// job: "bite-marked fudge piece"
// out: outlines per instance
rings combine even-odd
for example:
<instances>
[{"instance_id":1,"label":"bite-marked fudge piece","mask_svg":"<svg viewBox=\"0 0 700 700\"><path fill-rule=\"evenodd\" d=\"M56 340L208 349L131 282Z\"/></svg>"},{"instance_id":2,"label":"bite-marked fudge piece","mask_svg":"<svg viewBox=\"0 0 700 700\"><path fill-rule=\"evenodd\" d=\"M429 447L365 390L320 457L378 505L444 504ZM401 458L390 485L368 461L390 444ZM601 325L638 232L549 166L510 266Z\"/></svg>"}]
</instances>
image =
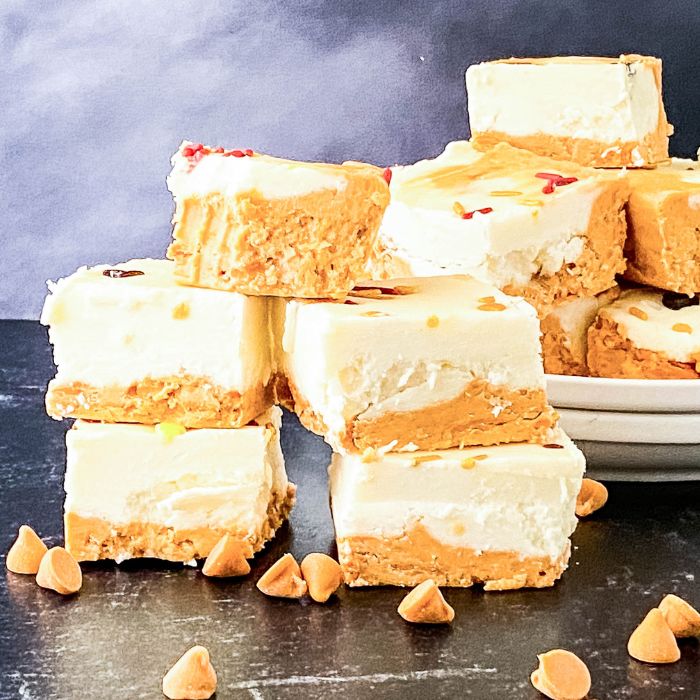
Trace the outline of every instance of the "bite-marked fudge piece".
<instances>
[{"instance_id":1,"label":"bite-marked fudge piece","mask_svg":"<svg viewBox=\"0 0 700 700\"><path fill-rule=\"evenodd\" d=\"M530 305L464 275L362 283L344 302L291 300L286 304L282 347L278 350L288 383L287 405L295 410L306 427L321 435L337 451L362 451L367 448L410 449L439 449L461 445L527 441L546 442L557 417L546 401L537 314Z\"/></svg>"},{"instance_id":2,"label":"bite-marked fudge piece","mask_svg":"<svg viewBox=\"0 0 700 700\"><path fill-rule=\"evenodd\" d=\"M43 310L41 322L48 326L58 372L47 388L46 403L48 413L56 418L72 417L113 422L157 423L170 420L191 427L241 427L272 405L273 385L267 299L176 285L171 261L146 259L82 269L53 285Z\"/></svg>"},{"instance_id":3,"label":"bite-marked fudge piece","mask_svg":"<svg viewBox=\"0 0 700 700\"><path fill-rule=\"evenodd\" d=\"M329 469L332 510L339 556L346 583L351 586L384 585L413 586L429 578L442 586L468 586L482 582L487 590L552 586L567 566L570 550L569 538L576 526L575 505L585 465L584 457L560 429L548 445L518 444L427 452L360 455L334 455Z\"/></svg>"},{"instance_id":4,"label":"bite-marked fudge piece","mask_svg":"<svg viewBox=\"0 0 700 700\"><path fill-rule=\"evenodd\" d=\"M249 558L269 541L285 520L294 502L295 488L287 479L279 439L281 411L273 407L248 426L234 429L185 429L178 425L165 423L154 426L89 422L78 420L67 434L67 465L65 481L65 540L68 551L79 560L113 559L117 561L138 557L149 557L184 562L206 557L225 534L238 543L245 557Z\"/></svg>"},{"instance_id":5,"label":"bite-marked fudge piece","mask_svg":"<svg viewBox=\"0 0 700 700\"><path fill-rule=\"evenodd\" d=\"M488 149L501 141L549 157L575 161L584 165L603 167L638 167L656 163L668 158L668 138L674 131L667 121L662 98L662 60L650 56L623 55L618 58L595 57L512 58L471 65L466 72L469 118L472 137L477 148Z\"/></svg>"},{"instance_id":6,"label":"bite-marked fudge piece","mask_svg":"<svg viewBox=\"0 0 700 700\"><path fill-rule=\"evenodd\" d=\"M626 229L624 206L629 188L623 174L586 168L573 163L557 161L503 144L483 154L467 141L450 142L440 157L393 169L391 200L380 229L375 277L424 276L442 274L468 274L533 303L543 318L553 306L575 297L590 296L610 288L625 265L622 253Z\"/></svg>"},{"instance_id":7,"label":"bite-marked fudge piece","mask_svg":"<svg viewBox=\"0 0 700 700\"><path fill-rule=\"evenodd\" d=\"M167 254L176 262L176 278L183 283L256 295L341 298L364 276L381 218L389 200L388 179L380 168L350 161L341 165L298 162L271 157L248 150L227 150L184 142L172 159L173 169L167 181L175 200L173 240Z\"/></svg>"},{"instance_id":8,"label":"bite-marked fudge piece","mask_svg":"<svg viewBox=\"0 0 700 700\"><path fill-rule=\"evenodd\" d=\"M617 285L611 289L594 296L580 298L565 302L555 307L541 322L544 369L547 374L588 376L587 355L587 338L588 330L595 320L599 309L617 299L621 293Z\"/></svg>"},{"instance_id":9,"label":"bite-marked fudge piece","mask_svg":"<svg viewBox=\"0 0 700 700\"><path fill-rule=\"evenodd\" d=\"M627 176L631 186L630 198L627 206L628 236L625 246L627 266L624 276L632 281L686 294L694 294L700 290L700 167L697 161L686 159L673 159L670 163L654 169L629 171Z\"/></svg>"},{"instance_id":10,"label":"bite-marked fudge piece","mask_svg":"<svg viewBox=\"0 0 700 700\"><path fill-rule=\"evenodd\" d=\"M700 295L690 296L646 288L624 291L618 300L600 310L595 322L588 331L588 365L591 376L619 378L677 379L700 379Z\"/></svg>"}]
</instances>

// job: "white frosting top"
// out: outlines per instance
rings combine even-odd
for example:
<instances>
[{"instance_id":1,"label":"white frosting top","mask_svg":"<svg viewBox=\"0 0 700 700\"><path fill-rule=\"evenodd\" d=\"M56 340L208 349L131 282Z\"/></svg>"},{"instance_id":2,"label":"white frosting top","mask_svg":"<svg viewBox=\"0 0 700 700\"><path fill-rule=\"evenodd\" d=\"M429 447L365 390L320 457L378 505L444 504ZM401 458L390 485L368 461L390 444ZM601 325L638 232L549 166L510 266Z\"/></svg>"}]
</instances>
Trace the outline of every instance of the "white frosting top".
<instances>
[{"instance_id":1,"label":"white frosting top","mask_svg":"<svg viewBox=\"0 0 700 700\"><path fill-rule=\"evenodd\" d=\"M198 161L184 155L182 151L196 145L185 140L171 159L173 168L167 179L168 187L175 198L214 192L229 196L243 192L256 191L268 199L298 196L325 189L344 190L347 185L347 173L342 166L318 163L306 163L276 158L256 153L251 156L236 157L217 152L207 152Z\"/></svg>"},{"instance_id":2,"label":"white frosting top","mask_svg":"<svg viewBox=\"0 0 700 700\"><path fill-rule=\"evenodd\" d=\"M267 320L267 300L261 297L248 297L236 293L182 286L175 283L173 277L174 263L170 261L142 259L110 266L83 267L72 275L49 285L50 293L45 303L40 322L48 326L60 382L81 381L96 385L122 385L146 378L187 374L206 379L225 388L240 391L268 381L271 371L271 362ZM103 275L105 269L138 270L145 274L117 279Z\"/></svg>"},{"instance_id":3,"label":"white frosting top","mask_svg":"<svg viewBox=\"0 0 700 700\"><path fill-rule=\"evenodd\" d=\"M537 389L545 387L540 351L539 325L535 310L521 299L505 295L494 288L467 277L434 277L367 283L374 286L408 288L412 293L369 298L349 297L354 303L288 301L284 323L283 356L281 361L294 385L320 415L330 431L329 441L339 450L333 436L345 432L346 423L356 417L369 419L388 412L413 410L457 397L473 379L484 379L495 385L505 385L514 389ZM479 310L489 297L504 308L499 311Z\"/></svg>"},{"instance_id":4,"label":"white frosting top","mask_svg":"<svg viewBox=\"0 0 700 700\"><path fill-rule=\"evenodd\" d=\"M409 273L421 276L439 274L469 274L485 282L501 287L511 284L524 285L536 274L553 275L565 264L576 261L582 250L593 204L610 177L622 177L551 160L502 144L485 154L477 151L467 141L451 142L437 158L394 169L391 184L391 200L380 229L380 242L393 258L408 266ZM554 189L549 195L542 192L548 181L534 176L539 172L551 172L554 167L560 175L578 177L577 181ZM475 212L471 219L464 219L454 211L455 201L467 212ZM483 215L478 209L493 209Z\"/></svg>"},{"instance_id":5,"label":"white frosting top","mask_svg":"<svg viewBox=\"0 0 700 700\"><path fill-rule=\"evenodd\" d=\"M589 139L608 143L641 141L658 128L661 96L652 65L648 62L595 59L574 59L567 60L517 61L488 62L470 66L466 73L469 117L472 133L494 131L521 137L541 133L578 139Z\"/></svg>"},{"instance_id":6,"label":"white frosting top","mask_svg":"<svg viewBox=\"0 0 700 700\"><path fill-rule=\"evenodd\" d=\"M275 407L258 418L259 424L236 429L208 429L188 430L168 441L152 426L87 422L78 420L67 434L67 457L65 510L86 517L102 518L118 525L134 522L152 523L175 528L221 527L255 534L266 520L271 494L286 493L287 481L279 440L281 411Z\"/></svg>"},{"instance_id":7,"label":"white frosting top","mask_svg":"<svg viewBox=\"0 0 700 700\"><path fill-rule=\"evenodd\" d=\"M563 445L565 449L549 449L532 443L444 450L436 452L390 453L375 458L357 455L334 455L329 471L333 514L336 533L339 538L359 536L398 537L417 524L423 525L434 538L446 544L483 551L514 551L526 556L559 556L576 525L574 509L585 465L584 457L560 429L553 437L552 442ZM433 457L428 461L421 461L424 456ZM470 462L476 456L485 458Z\"/></svg>"},{"instance_id":8,"label":"white frosting top","mask_svg":"<svg viewBox=\"0 0 700 700\"><path fill-rule=\"evenodd\" d=\"M619 300L601 309L600 315L616 322L621 330L635 346L656 352L662 352L672 360L680 362L697 362L700 355L700 305L690 306L677 310L670 309L663 305L661 292L649 289L636 289L623 292ZM644 319L630 313L631 308L641 311Z\"/></svg>"}]
</instances>

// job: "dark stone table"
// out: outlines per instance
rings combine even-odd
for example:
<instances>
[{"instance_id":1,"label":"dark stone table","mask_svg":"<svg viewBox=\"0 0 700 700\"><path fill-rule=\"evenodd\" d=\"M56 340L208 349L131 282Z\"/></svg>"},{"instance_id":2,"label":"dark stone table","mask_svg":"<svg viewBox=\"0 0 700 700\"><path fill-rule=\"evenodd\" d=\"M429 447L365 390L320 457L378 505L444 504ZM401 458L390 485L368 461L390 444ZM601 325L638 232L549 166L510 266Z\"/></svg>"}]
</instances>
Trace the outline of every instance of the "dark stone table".
<instances>
[{"instance_id":1,"label":"dark stone table","mask_svg":"<svg viewBox=\"0 0 700 700\"><path fill-rule=\"evenodd\" d=\"M682 661L668 666L649 666L628 658L625 645L630 632L665 592L674 592L700 604L700 484L610 484L610 504L576 529L571 567L552 590L486 593L480 590L445 590L457 614L451 627L422 627L405 624L394 612L404 592L397 589L343 590L330 605L267 599L254 588L256 579L279 555L290 550L299 558L311 551L334 552L325 481L329 450L320 439L304 431L292 416L286 414L283 439L290 478L299 485L299 499L290 523L254 563L252 575L241 582L210 581L194 569L152 561L84 566L84 586L77 597L66 599L37 587L31 578L6 573L3 558L20 524L29 523L51 543L60 543L65 423L54 422L43 414L43 391L52 368L44 330L35 322L0 322L0 653L0 699L159 698L162 675L183 651L196 642L208 646L219 677L218 698L439 698L541 698L528 682L538 653L560 646L576 652L588 663L594 681L590 698L700 698L700 652L697 640L682 643Z\"/></svg>"}]
</instances>

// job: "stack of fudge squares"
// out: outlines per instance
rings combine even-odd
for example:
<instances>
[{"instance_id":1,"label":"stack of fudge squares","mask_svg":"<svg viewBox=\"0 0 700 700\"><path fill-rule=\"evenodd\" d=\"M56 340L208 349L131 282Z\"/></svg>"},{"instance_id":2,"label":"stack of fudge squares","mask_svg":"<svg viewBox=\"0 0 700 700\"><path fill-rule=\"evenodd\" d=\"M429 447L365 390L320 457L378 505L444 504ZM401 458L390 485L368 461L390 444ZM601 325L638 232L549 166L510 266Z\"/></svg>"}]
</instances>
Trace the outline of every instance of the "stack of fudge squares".
<instances>
[{"instance_id":1,"label":"stack of fudge squares","mask_svg":"<svg viewBox=\"0 0 700 700\"><path fill-rule=\"evenodd\" d=\"M669 158L668 142L673 130L667 121L662 97L661 60L649 56L625 55L615 58L579 57L498 60L471 66L466 75L472 141L451 143L439 157L394 170L392 198L381 228L375 276L465 273L531 301L541 318L544 361L547 373L638 378L700 378L700 170L696 160Z\"/></svg>"},{"instance_id":2,"label":"stack of fudge squares","mask_svg":"<svg viewBox=\"0 0 700 700\"><path fill-rule=\"evenodd\" d=\"M77 419L67 434L65 546L79 560L151 557L187 562L205 557L224 534L236 539L250 558L273 536L294 503L294 487L287 481L279 438L281 405L295 412L304 426L324 437L334 452L328 475L340 565L348 585L414 585L431 578L441 585L468 586L478 581L491 589L551 586L567 565L585 458L557 425L557 415L547 403L537 313L526 301L464 274L365 281L390 193L391 171L356 163L333 165L291 162L244 150L226 150L185 142L174 156L169 185L175 200L173 241L166 260L138 260L83 269L53 285L44 310L58 370L46 393L49 415Z\"/></svg>"}]
</instances>

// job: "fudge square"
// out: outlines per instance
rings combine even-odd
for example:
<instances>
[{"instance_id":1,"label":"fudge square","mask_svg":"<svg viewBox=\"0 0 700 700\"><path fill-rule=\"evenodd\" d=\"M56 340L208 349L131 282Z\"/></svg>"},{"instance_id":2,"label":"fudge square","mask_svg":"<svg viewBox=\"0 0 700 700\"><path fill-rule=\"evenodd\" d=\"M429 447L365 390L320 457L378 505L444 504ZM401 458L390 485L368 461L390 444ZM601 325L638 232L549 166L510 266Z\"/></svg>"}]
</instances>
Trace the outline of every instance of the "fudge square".
<instances>
[{"instance_id":1,"label":"fudge square","mask_svg":"<svg viewBox=\"0 0 700 700\"><path fill-rule=\"evenodd\" d=\"M173 240L166 255L176 261L176 277L183 283L256 295L338 298L344 296L357 281L366 277L366 267L383 213L389 201L388 185L381 169L365 164L348 162L341 165L297 162L270 157L252 151L228 150L184 142L172 159L173 169L167 181L175 201Z\"/></svg>"},{"instance_id":2,"label":"fudge square","mask_svg":"<svg viewBox=\"0 0 700 700\"><path fill-rule=\"evenodd\" d=\"M172 261L143 259L116 265L82 268L69 277L48 285L51 291L43 310L41 322L48 326L58 372L46 391L47 413L56 418L73 417L114 422L156 423L171 420L190 427L241 427L272 405L272 377L267 300L238 294L180 286L175 283Z\"/></svg>"},{"instance_id":3,"label":"fudge square","mask_svg":"<svg viewBox=\"0 0 700 700\"><path fill-rule=\"evenodd\" d=\"M469 274L508 293L525 297L544 317L553 306L571 298L596 294L613 286L616 274L624 270L623 248L626 230L624 207L629 189L623 174L585 168L572 163L552 160L502 143L484 154L467 141L450 142L439 157L393 169L390 203L381 226L374 277L429 276L439 274Z\"/></svg>"},{"instance_id":4,"label":"fudge square","mask_svg":"<svg viewBox=\"0 0 700 700\"><path fill-rule=\"evenodd\" d=\"M674 131L667 121L662 98L661 60L650 56L623 55L618 58L596 57L513 58L471 65L466 72L469 118L473 142L478 148L487 149L502 141L546 156L579 162L584 165L609 167L644 166L668 159L668 138Z\"/></svg>"},{"instance_id":5,"label":"fudge square","mask_svg":"<svg viewBox=\"0 0 700 700\"><path fill-rule=\"evenodd\" d=\"M552 586L566 567L570 553L569 538L576 526L575 501L581 486L585 463L584 457L563 432L558 429L548 445L517 444L426 452L355 455L333 455L329 471L332 510L340 562L346 583L352 586L383 585L414 586L431 577L438 585L466 587L481 582L486 590Z\"/></svg>"},{"instance_id":6,"label":"fudge square","mask_svg":"<svg viewBox=\"0 0 700 700\"><path fill-rule=\"evenodd\" d=\"M228 534L240 544L248 558L261 549L285 520L294 502L295 487L287 481L279 439L281 411L274 407L245 427L233 429L185 429L171 422L154 426L76 421L67 434L67 467L65 481L65 547L79 560L113 559L119 561L136 557L152 557L174 561L188 561L205 557L223 535Z\"/></svg>"},{"instance_id":7,"label":"fudge square","mask_svg":"<svg viewBox=\"0 0 700 700\"><path fill-rule=\"evenodd\" d=\"M592 376L619 378L660 379L700 379L700 295L690 296L647 288L624 291L618 300L602 308L588 332L588 367Z\"/></svg>"},{"instance_id":8,"label":"fudge square","mask_svg":"<svg viewBox=\"0 0 700 700\"><path fill-rule=\"evenodd\" d=\"M631 195L627 206L628 236L625 247L625 253L628 263L624 276L636 282L691 295L700 291L700 167L697 161L686 159L672 159L671 163L654 169L629 171L628 178L631 185Z\"/></svg>"},{"instance_id":9,"label":"fudge square","mask_svg":"<svg viewBox=\"0 0 700 700\"><path fill-rule=\"evenodd\" d=\"M530 441L546 442L557 415L547 404L536 311L528 304L464 275L368 282L355 288L345 302L291 300L286 304L280 363L288 379L289 403L305 426L323 436L336 451L361 451L367 448L409 449L438 449L461 445Z\"/></svg>"}]
</instances>

